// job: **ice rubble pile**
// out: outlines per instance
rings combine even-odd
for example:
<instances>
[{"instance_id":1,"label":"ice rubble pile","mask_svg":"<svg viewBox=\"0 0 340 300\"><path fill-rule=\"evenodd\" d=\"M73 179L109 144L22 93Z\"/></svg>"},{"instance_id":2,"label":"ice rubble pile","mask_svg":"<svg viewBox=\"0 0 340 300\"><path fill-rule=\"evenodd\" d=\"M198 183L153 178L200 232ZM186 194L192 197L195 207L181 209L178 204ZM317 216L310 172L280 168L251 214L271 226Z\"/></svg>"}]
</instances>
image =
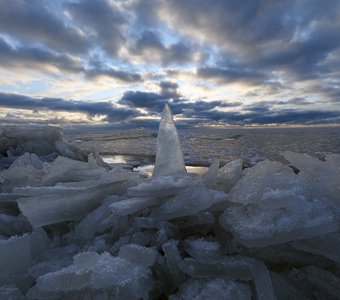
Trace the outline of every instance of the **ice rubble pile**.
<instances>
[{"instance_id":1,"label":"ice rubble pile","mask_svg":"<svg viewBox=\"0 0 340 300\"><path fill-rule=\"evenodd\" d=\"M109 169L91 154L86 162L59 156L52 162L44 162L35 154L26 153L16 159L10 167L0 173L1 190L0 201L0 299L266 299L340 299L340 238L338 229L340 200L340 155L328 155L325 162L302 154L287 152L283 154L290 165L266 160L242 171L242 159L235 160L220 168L216 159L203 177L187 174L179 141L170 110L166 105L161 121L155 170L152 178L143 178L132 172L117 168Z\"/></svg>"},{"instance_id":2,"label":"ice rubble pile","mask_svg":"<svg viewBox=\"0 0 340 300\"><path fill-rule=\"evenodd\" d=\"M63 140L63 135L61 129L57 127L46 126L41 128L22 126L23 127L11 126L0 126L0 170L9 165L18 157L26 153L34 153L40 157L41 159L50 161L54 159L59 155L71 158L77 160L84 160L85 156L76 147L69 144Z\"/></svg>"}]
</instances>

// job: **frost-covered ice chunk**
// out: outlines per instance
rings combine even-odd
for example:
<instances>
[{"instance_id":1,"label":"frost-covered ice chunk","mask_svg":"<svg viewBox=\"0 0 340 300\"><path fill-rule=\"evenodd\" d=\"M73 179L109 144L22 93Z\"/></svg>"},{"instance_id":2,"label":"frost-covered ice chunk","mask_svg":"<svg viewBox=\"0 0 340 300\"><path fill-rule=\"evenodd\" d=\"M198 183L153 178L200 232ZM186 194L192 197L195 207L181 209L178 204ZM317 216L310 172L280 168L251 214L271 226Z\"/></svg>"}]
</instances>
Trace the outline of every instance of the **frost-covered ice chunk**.
<instances>
[{"instance_id":1,"label":"frost-covered ice chunk","mask_svg":"<svg viewBox=\"0 0 340 300\"><path fill-rule=\"evenodd\" d=\"M253 280L255 284L257 297L259 299L267 300L268 299L275 300L274 294L267 268L262 262L250 258L238 256L225 256L223 257L204 262L200 262L191 258L185 258L181 264L184 273L194 278L213 278L220 277L228 281L235 280L243 280L248 281Z\"/></svg>"},{"instance_id":2,"label":"frost-covered ice chunk","mask_svg":"<svg viewBox=\"0 0 340 300\"><path fill-rule=\"evenodd\" d=\"M162 177L151 178L144 181L137 186L129 188L127 192L130 196L137 197L165 197L175 195L180 193L190 186L197 185L197 182L192 179L191 177L187 176L180 177L170 176L160 176Z\"/></svg>"},{"instance_id":3,"label":"frost-covered ice chunk","mask_svg":"<svg viewBox=\"0 0 340 300\"><path fill-rule=\"evenodd\" d=\"M192 257L200 261L204 261L209 260L214 258L218 258L221 254L221 247L220 243L212 241L202 238L195 240L191 240L189 239L184 241L184 248L187 253Z\"/></svg>"},{"instance_id":4,"label":"frost-covered ice chunk","mask_svg":"<svg viewBox=\"0 0 340 300\"><path fill-rule=\"evenodd\" d=\"M18 204L21 211L29 220L33 227L40 227L45 225L57 223L70 220L78 220L84 217L88 213L99 205L105 196L110 194L114 194L120 191L121 186L124 181L117 178L118 179L102 183L100 182L87 188L81 187L81 188L69 186L58 186L50 187L50 193L45 195L21 198L17 199Z\"/></svg>"},{"instance_id":5,"label":"frost-covered ice chunk","mask_svg":"<svg viewBox=\"0 0 340 300\"><path fill-rule=\"evenodd\" d=\"M203 187L193 187L195 188L188 189L184 192L172 198L159 207L153 210L152 216L164 219L172 219L189 215L192 215L197 213L208 208L217 203L223 202L228 198L224 193L215 191L213 190L209 190Z\"/></svg>"},{"instance_id":6,"label":"frost-covered ice chunk","mask_svg":"<svg viewBox=\"0 0 340 300\"><path fill-rule=\"evenodd\" d=\"M109 293L110 299L147 299L152 286L151 274L150 269L144 266L120 257L112 257L109 253L105 252L100 255L94 252L85 252L75 256L73 264L61 270L40 276L37 280L37 284L28 292L28 299L39 298L47 293L53 296L57 295L61 292L66 293L63 295L77 291L81 292L87 288L104 291L105 289Z\"/></svg>"},{"instance_id":7,"label":"frost-covered ice chunk","mask_svg":"<svg viewBox=\"0 0 340 300\"><path fill-rule=\"evenodd\" d=\"M217 177L217 183L222 186L224 190L229 191L236 183L242 176L242 168L243 160L241 159L237 159L228 163L218 170Z\"/></svg>"},{"instance_id":8,"label":"frost-covered ice chunk","mask_svg":"<svg viewBox=\"0 0 340 300\"><path fill-rule=\"evenodd\" d=\"M283 156L295 167L300 170L298 176L303 182L306 188L313 197L327 201L333 205L339 213L340 201L340 163L339 165L340 155L335 154L327 156L325 162L305 154L302 154L286 151Z\"/></svg>"},{"instance_id":9,"label":"frost-covered ice chunk","mask_svg":"<svg viewBox=\"0 0 340 300\"><path fill-rule=\"evenodd\" d=\"M179 291L174 295L170 295L169 300L185 300L189 299L196 300L214 300L218 299L225 300L244 300L251 299L251 291L248 285L239 282L233 281L226 282L222 279L217 278L210 280L189 280L184 283L180 287Z\"/></svg>"},{"instance_id":10,"label":"frost-covered ice chunk","mask_svg":"<svg viewBox=\"0 0 340 300\"><path fill-rule=\"evenodd\" d=\"M157 151L155 165L153 172L153 176L185 175L187 172L185 166L184 159L181 147L180 142L174 122L172 114L168 104L165 104L159 128L157 140Z\"/></svg>"},{"instance_id":11,"label":"frost-covered ice chunk","mask_svg":"<svg viewBox=\"0 0 340 300\"><path fill-rule=\"evenodd\" d=\"M226 229L232 232L234 236L239 242L248 247L258 247L273 244L277 244L295 240L308 238L327 233L332 232L336 230L336 222L335 217L328 205L316 199L311 199L304 189L304 185L291 168L280 163L268 161L262 161L247 171L243 177L233 188L231 192L231 201L239 204L231 205L226 209L224 214L220 218L220 224Z\"/></svg>"},{"instance_id":12,"label":"frost-covered ice chunk","mask_svg":"<svg viewBox=\"0 0 340 300\"><path fill-rule=\"evenodd\" d=\"M244 204L251 203L255 203L263 208L266 207L270 209L284 207L294 204L300 199L305 199L304 191L301 184L292 169L278 162L266 160L256 164L255 166L247 170L246 174L236 184L231 191L231 201Z\"/></svg>"},{"instance_id":13,"label":"frost-covered ice chunk","mask_svg":"<svg viewBox=\"0 0 340 300\"><path fill-rule=\"evenodd\" d=\"M302 201L297 205L284 208L269 210L265 210L255 204L241 205L237 204L231 205L225 211L219 218L220 224L227 230L232 231L234 238L247 247L259 247L274 244L278 244L300 239L305 239L335 231L338 227L334 216L329 208L319 201L314 201Z\"/></svg>"}]
</instances>

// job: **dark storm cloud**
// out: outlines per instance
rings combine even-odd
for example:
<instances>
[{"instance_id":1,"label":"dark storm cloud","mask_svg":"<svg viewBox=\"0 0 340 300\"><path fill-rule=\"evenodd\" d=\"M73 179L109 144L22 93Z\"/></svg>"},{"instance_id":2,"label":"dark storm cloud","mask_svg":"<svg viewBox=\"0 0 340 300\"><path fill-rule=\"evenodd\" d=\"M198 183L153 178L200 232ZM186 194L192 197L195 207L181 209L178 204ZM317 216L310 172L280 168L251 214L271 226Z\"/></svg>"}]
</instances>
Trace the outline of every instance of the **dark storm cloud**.
<instances>
[{"instance_id":1,"label":"dark storm cloud","mask_svg":"<svg viewBox=\"0 0 340 300\"><path fill-rule=\"evenodd\" d=\"M0 33L10 34L23 40L30 43L35 43L39 42L45 44L49 47L61 51L67 51L73 53L84 53L88 50L90 45L87 39L74 28L66 25L62 20L52 13L50 9L46 6L46 2L37 0L26 1L24 0L18 0L14 1L10 0L1 0L0 19Z\"/></svg>"},{"instance_id":2,"label":"dark storm cloud","mask_svg":"<svg viewBox=\"0 0 340 300\"><path fill-rule=\"evenodd\" d=\"M336 0L269 1L265 0L244 1L222 0L207 1L201 0L191 0L185 1L171 0L164 2L168 15L171 15L171 23L174 28L179 28L183 31L202 38L208 42L218 45L220 51L226 61L233 60L241 62L240 67L228 72L221 65L217 66L212 64L210 69L199 70L197 75L207 77L217 77L227 82L236 78L247 82L248 76L242 79L243 65L250 69L260 70L264 72L282 70L294 75L296 79L316 78L327 74L332 67L327 61L327 57L335 51L339 51L340 33L340 23L338 13L340 9L340 2ZM261 78L261 73L257 75Z\"/></svg>"},{"instance_id":3,"label":"dark storm cloud","mask_svg":"<svg viewBox=\"0 0 340 300\"><path fill-rule=\"evenodd\" d=\"M216 109L228 107L234 107L241 106L242 102L213 101L196 101L194 102L184 98L179 94L177 90L179 86L177 83L168 81L163 81L159 83L160 89L160 93L135 91L127 91L119 101L120 104L126 105L132 108L142 108L148 111L149 114L159 114L163 109L165 102L169 103L174 114L182 114L189 117L197 112L207 111L212 109Z\"/></svg>"},{"instance_id":4,"label":"dark storm cloud","mask_svg":"<svg viewBox=\"0 0 340 300\"><path fill-rule=\"evenodd\" d=\"M255 70L245 69L232 69L226 68L208 67L204 67L197 70L197 76L204 79L211 79L221 83L225 83L240 82L251 84L260 84L264 82L268 77L263 72Z\"/></svg>"},{"instance_id":5,"label":"dark storm cloud","mask_svg":"<svg viewBox=\"0 0 340 300\"><path fill-rule=\"evenodd\" d=\"M119 80L123 82L138 82L142 81L142 77L140 74L124 71L117 69L89 69L85 71L87 77L90 78L96 78L104 76L110 77Z\"/></svg>"},{"instance_id":6,"label":"dark storm cloud","mask_svg":"<svg viewBox=\"0 0 340 300\"><path fill-rule=\"evenodd\" d=\"M340 46L340 36L338 33L340 29L340 26L334 28L330 26L325 27L317 29L305 40L298 40L288 44L286 47L274 49L264 55L261 62L264 68L266 66L275 67L290 71L294 73L302 79L317 78L320 74L329 73L331 65L323 64L319 64L326 60L328 54Z\"/></svg>"},{"instance_id":7,"label":"dark storm cloud","mask_svg":"<svg viewBox=\"0 0 340 300\"><path fill-rule=\"evenodd\" d=\"M20 67L25 66L25 67L41 69L49 65L53 66L60 70L74 72L81 72L81 67L70 56L63 54L57 54L47 50L39 48L29 47L25 48L21 47L14 48L9 45L0 37L0 65L8 67Z\"/></svg>"},{"instance_id":8,"label":"dark storm cloud","mask_svg":"<svg viewBox=\"0 0 340 300\"><path fill-rule=\"evenodd\" d=\"M144 31L131 49L131 51L134 55L143 56L146 61L150 60L150 62L157 60L164 65L177 64L181 63L182 64L190 63L193 59L193 53L191 46L183 41L181 41L168 45L164 45L159 36L156 32L152 31Z\"/></svg>"},{"instance_id":9,"label":"dark storm cloud","mask_svg":"<svg viewBox=\"0 0 340 300\"><path fill-rule=\"evenodd\" d=\"M22 68L20 67L33 68L43 70L52 65L60 71L85 74L87 78L92 79L90 78L109 77L124 82L138 82L143 80L140 74L109 68L105 68L101 66L97 66L97 68L86 69L77 61L70 56L65 54L58 54L42 48L32 47L20 47L14 48L9 45L0 37L0 65L13 68ZM47 71L51 73L51 70Z\"/></svg>"},{"instance_id":10,"label":"dark storm cloud","mask_svg":"<svg viewBox=\"0 0 340 300\"><path fill-rule=\"evenodd\" d=\"M229 124L247 125L252 124L257 124L261 125L268 124L307 124L330 123L335 123L340 122L340 112L326 110L322 111L316 110L296 110L290 109L272 110L265 106L253 107L253 110L245 113L238 111L222 112L224 111L213 110L196 113L191 116L197 120L214 121L225 122Z\"/></svg>"},{"instance_id":11,"label":"dark storm cloud","mask_svg":"<svg viewBox=\"0 0 340 300\"><path fill-rule=\"evenodd\" d=\"M79 112L84 113L91 117L102 115L106 116L105 121L114 122L125 120L140 115L140 113L133 109L129 108L119 108L110 102L94 102L76 101L72 100L68 101L58 98L44 98L40 99L32 98L27 96L14 94L0 93L0 107L13 108L39 110L65 111L66 112Z\"/></svg>"},{"instance_id":12,"label":"dark storm cloud","mask_svg":"<svg viewBox=\"0 0 340 300\"><path fill-rule=\"evenodd\" d=\"M161 90L160 92L163 96L164 95L169 98L176 98L180 97L180 96L177 91L177 90L179 86L176 82L165 81L161 81L163 82L160 82L160 86Z\"/></svg>"},{"instance_id":13,"label":"dark storm cloud","mask_svg":"<svg viewBox=\"0 0 340 300\"><path fill-rule=\"evenodd\" d=\"M122 26L127 22L117 7L110 5L106 0L84 0L79 2L73 2L66 4L66 7L77 22L81 22L81 26L89 35L89 36L94 38L94 44L98 44L104 48L108 54L114 55L124 42L124 37L122 33Z\"/></svg>"}]
</instances>

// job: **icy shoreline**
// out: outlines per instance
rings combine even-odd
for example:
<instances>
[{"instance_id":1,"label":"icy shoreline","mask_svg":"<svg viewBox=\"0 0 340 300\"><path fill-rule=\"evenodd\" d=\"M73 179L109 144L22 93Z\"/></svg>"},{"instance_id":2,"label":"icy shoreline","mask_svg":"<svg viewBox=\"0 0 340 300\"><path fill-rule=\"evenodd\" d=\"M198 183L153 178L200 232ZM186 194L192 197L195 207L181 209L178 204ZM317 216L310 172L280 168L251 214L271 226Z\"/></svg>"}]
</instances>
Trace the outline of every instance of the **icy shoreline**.
<instances>
[{"instance_id":1,"label":"icy shoreline","mask_svg":"<svg viewBox=\"0 0 340 300\"><path fill-rule=\"evenodd\" d=\"M64 142L61 134L55 127L32 131L13 128L1 128L1 152L8 156L8 167L0 172L0 299L155 299L159 298L186 299L336 299L340 293L340 237L338 228L340 212L340 155L332 154L327 156L325 161L302 154L287 151L283 154L290 166L274 161L265 160L242 171L242 159L237 159L221 167L217 159L203 176L186 173L181 149L170 111L165 110L160 129L156 166L153 177L147 178L119 166L111 167L96 154L85 155L79 149ZM11 156L19 156L13 162Z\"/></svg>"}]
</instances>

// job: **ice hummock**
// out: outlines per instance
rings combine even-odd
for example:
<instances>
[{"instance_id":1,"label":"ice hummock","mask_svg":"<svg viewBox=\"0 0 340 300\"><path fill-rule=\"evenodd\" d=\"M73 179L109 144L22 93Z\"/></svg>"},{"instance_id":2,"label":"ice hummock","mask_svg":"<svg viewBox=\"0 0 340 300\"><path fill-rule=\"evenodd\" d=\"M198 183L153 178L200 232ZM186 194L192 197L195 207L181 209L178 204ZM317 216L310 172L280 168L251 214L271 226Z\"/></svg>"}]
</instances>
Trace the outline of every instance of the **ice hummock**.
<instances>
[{"instance_id":1,"label":"ice hummock","mask_svg":"<svg viewBox=\"0 0 340 300\"><path fill-rule=\"evenodd\" d=\"M163 110L162 117L160 122L158 135L157 140L157 149L155 165L153 172L153 176L160 176L185 175L187 171L186 171L183 154L181 147L180 142L176 128L174 122L172 113L168 104L166 103Z\"/></svg>"},{"instance_id":2,"label":"ice hummock","mask_svg":"<svg viewBox=\"0 0 340 300\"><path fill-rule=\"evenodd\" d=\"M201 177L186 173L181 149L170 111L166 105L160 130L158 150L159 173L149 179L117 166L107 167L96 154L76 156L77 151L61 143L63 137L53 130L47 130L51 137L38 131L11 132L13 128L2 131L8 152L2 161L11 162L0 174L0 298L9 299L261 299L337 299L340 292L339 247L339 201L338 184L340 155L326 155L326 162L303 154L285 152L286 164L265 160L248 168L241 159L236 159L219 168L219 161L215 160L206 174ZM177 142L168 144L165 128L168 123L170 134ZM170 150L175 144L175 157L180 157L180 164L176 164ZM51 145L43 151L42 145Z\"/></svg>"}]
</instances>

